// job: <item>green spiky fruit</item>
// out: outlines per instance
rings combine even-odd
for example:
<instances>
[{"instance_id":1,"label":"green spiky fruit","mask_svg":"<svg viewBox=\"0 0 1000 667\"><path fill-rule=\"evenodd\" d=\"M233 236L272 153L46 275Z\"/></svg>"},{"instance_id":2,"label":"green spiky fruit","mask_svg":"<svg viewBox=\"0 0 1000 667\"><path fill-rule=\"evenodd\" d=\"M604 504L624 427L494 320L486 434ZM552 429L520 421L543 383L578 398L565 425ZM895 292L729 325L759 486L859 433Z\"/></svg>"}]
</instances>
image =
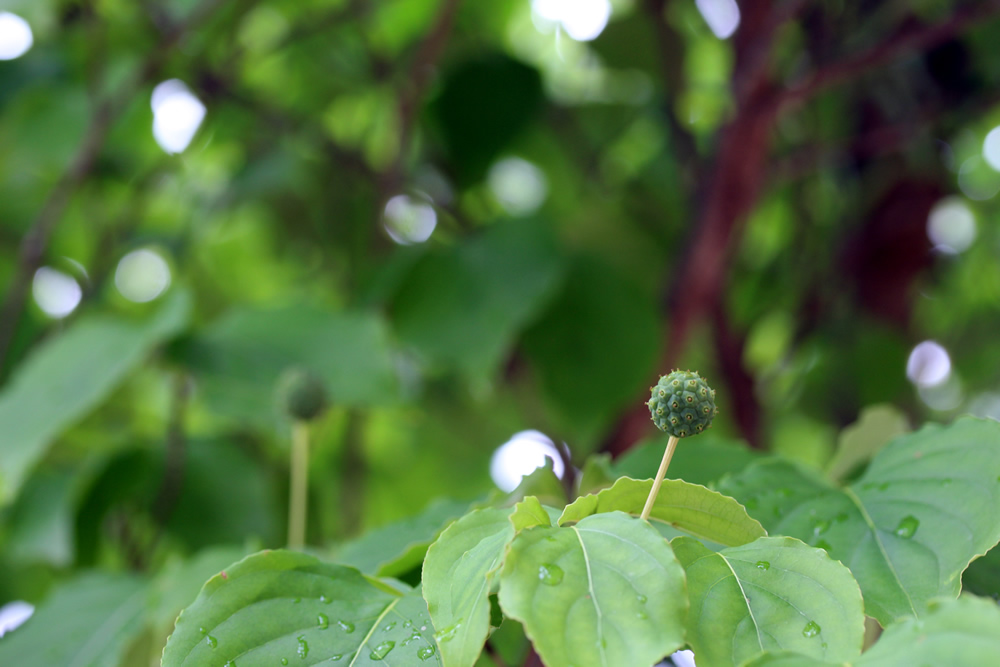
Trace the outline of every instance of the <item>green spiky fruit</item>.
<instances>
[{"instance_id":1,"label":"green spiky fruit","mask_svg":"<svg viewBox=\"0 0 1000 667\"><path fill-rule=\"evenodd\" d=\"M715 392L697 372L675 370L668 375L662 376L656 386L651 388L651 397L647 404L654 422L660 430L679 438L690 436L700 433L710 426L717 411L715 403Z\"/></svg>"},{"instance_id":2,"label":"green spiky fruit","mask_svg":"<svg viewBox=\"0 0 1000 667\"><path fill-rule=\"evenodd\" d=\"M327 406L327 394L325 386L322 380L309 371L301 368L290 368L284 372L278 382L277 395L280 408L291 418L298 421L311 421L323 413Z\"/></svg>"}]
</instances>

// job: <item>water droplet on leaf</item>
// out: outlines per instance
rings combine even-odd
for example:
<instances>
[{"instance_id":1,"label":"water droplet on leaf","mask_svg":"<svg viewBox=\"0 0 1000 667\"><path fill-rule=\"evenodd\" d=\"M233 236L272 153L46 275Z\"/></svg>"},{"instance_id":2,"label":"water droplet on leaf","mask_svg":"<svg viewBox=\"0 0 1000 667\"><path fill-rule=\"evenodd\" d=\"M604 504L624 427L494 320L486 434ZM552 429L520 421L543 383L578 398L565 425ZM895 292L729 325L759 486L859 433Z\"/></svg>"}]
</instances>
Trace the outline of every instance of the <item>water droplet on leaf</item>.
<instances>
[{"instance_id":1,"label":"water droplet on leaf","mask_svg":"<svg viewBox=\"0 0 1000 667\"><path fill-rule=\"evenodd\" d=\"M337 624L345 633L349 634L354 632L355 628L354 624L343 620L338 620Z\"/></svg>"},{"instance_id":2,"label":"water droplet on leaf","mask_svg":"<svg viewBox=\"0 0 1000 667\"><path fill-rule=\"evenodd\" d=\"M821 630L820 626L814 621L809 621L804 627L802 633L804 637L811 638L817 636Z\"/></svg>"},{"instance_id":3,"label":"water droplet on leaf","mask_svg":"<svg viewBox=\"0 0 1000 667\"><path fill-rule=\"evenodd\" d=\"M308 654L309 650L308 644L303 635L297 637L298 646L296 652L299 658L305 659Z\"/></svg>"},{"instance_id":4,"label":"water droplet on leaf","mask_svg":"<svg viewBox=\"0 0 1000 667\"><path fill-rule=\"evenodd\" d=\"M436 650L434 646L427 646L418 650L417 655L420 660L426 660L430 658L435 654Z\"/></svg>"},{"instance_id":5,"label":"water droplet on leaf","mask_svg":"<svg viewBox=\"0 0 1000 667\"><path fill-rule=\"evenodd\" d=\"M288 659L283 657L282 657L280 661L282 665L288 665Z\"/></svg>"},{"instance_id":6,"label":"water droplet on leaf","mask_svg":"<svg viewBox=\"0 0 1000 667\"><path fill-rule=\"evenodd\" d=\"M318 627L321 629L327 629L329 625L329 620L326 614L320 613L317 615Z\"/></svg>"},{"instance_id":7,"label":"water droplet on leaf","mask_svg":"<svg viewBox=\"0 0 1000 667\"><path fill-rule=\"evenodd\" d=\"M392 622L383 627L383 631L387 632L392 630L396 626L396 622Z\"/></svg>"},{"instance_id":8,"label":"water droplet on leaf","mask_svg":"<svg viewBox=\"0 0 1000 667\"><path fill-rule=\"evenodd\" d=\"M392 651L395 646L395 642L386 640L380 643L373 649L369 656L370 660L382 660Z\"/></svg>"},{"instance_id":9,"label":"water droplet on leaf","mask_svg":"<svg viewBox=\"0 0 1000 667\"><path fill-rule=\"evenodd\" d=\"M552 564L544 564L539 567L538 576L542 583L551 586L558 585L563 580L564 574L563 570L559 566Z\"/></svg>"},{"instance_id":10,"label":"water droplet on leaf","mask_svg":"<svg viewBox=\"0 0 1000 667\"><path fill-rule=\"evenodd\" d=\"M210 635L209 635L207 636L206 637L206 642L210 648L216 648L218 643L216 638Z\"/></svg>"},{"instance_id":11,"label":"water droplet on leaf","mask_svg":"<svg viewBox=\"0 0 1000 667\"><path fill-rule=\"evenodd\" d=\"M768 570L770 567L770 563L767 561L762 561L757 561L756 563L756 567L760 570Z\"/></svg>"},{"instance_id":12,"label":"water droplet on leaf","mask_svg":"<svg viewBox=\"0 0 1000 667\"><path fill-rule=\"evenodd\" d=\"M641 604L645 604L648 600L647 596L640 594L638 594L636 600Z\"/></svg>"},{"instance_id":13,"label":"water droplet on leaf","mask_svg":"<svg viewBox=\"0 0 1000 667\"><path fill-rule=\"evenodd\" d=\"M830 522L826 520L820 519L813 524L813 534L818 535L822 534L828 530L830 526Z\"/></svg>"},{"instance_id":14,"label":"water droplet on leaf","mask_svg":"<svg viewBox=\"0 0 1000 667\"><path fill-rule=\"evenodd\" d=\"M901 519L895 530L896 535L905 539L911 538L915 533L919 527L920 521L912 515L909 515Z\"/></svg>"}]
</instances>

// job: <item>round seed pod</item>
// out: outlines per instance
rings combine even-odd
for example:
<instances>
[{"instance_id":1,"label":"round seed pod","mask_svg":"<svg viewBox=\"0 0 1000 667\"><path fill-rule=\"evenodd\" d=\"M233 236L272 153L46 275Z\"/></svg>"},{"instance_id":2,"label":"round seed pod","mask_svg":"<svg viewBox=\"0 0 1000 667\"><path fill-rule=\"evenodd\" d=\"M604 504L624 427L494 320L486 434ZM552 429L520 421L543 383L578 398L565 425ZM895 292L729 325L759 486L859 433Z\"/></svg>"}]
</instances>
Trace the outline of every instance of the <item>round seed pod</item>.
<instances>
[{"instance_id":1,"label":"round seed pod","mask_svg":"<svg viewBox=\"0 0 1000 667\"><path fill-rule=\"evenodd\" d=\"M283 412L295 421L310 421L320 416L328 406L328 398L325 386L322 380L308 370L301 368L290 368L283 373L278 382L277 391L278 404Z\"/></svg>"},{"instance_id":2,"label":"round seed pod","mask_svg":"<svg viewBox=\"0 0 1000 667\"><path fill-rule=\"evenodd\" d=\"M675 437L682 438L700 433L710 426L717 412L715 401L715 392L697 372L676 370L662 377L651 390L651 397L647 404L650 410L652 419L659 429Z\"/></svg>"}]
</instances>

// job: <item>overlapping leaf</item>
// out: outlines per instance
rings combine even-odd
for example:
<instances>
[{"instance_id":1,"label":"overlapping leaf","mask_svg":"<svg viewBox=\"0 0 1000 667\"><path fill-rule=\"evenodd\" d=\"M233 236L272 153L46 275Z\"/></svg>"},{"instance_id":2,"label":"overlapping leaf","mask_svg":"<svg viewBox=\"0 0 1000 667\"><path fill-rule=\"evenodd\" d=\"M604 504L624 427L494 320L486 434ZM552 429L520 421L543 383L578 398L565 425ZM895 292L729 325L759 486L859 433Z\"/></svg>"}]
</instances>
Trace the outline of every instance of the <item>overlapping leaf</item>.
<instances>
[{"instance_id":1,"label":"overlapping leaf","mask_svg":"<svg viewBox=\"0 0 1000 667\"><path fill-rule=\"evenodd\" d=\"M793 538L761 538L749 544L713 552L692 538L680 537L670 543L686 571L691 607L688 617L687 639L696 654L699 667L726 667L743 662L766 650L791 649L808 656L835 661L849 660L860 654L864 633L864 614L860 591L850 572L820 549L812 548Z\"/></svg>"},{"instance_id":2,"label":"overlapping leaf","mask_svg":"<svg viewBox=\"0 0 1000 667\"><path fill-rule=\"evenodd\" d=\"M326 564L306 554L282 551L256 553L209 579L196 600L180 616L164 651L162 666L212 667L225 664L246 667L288 664L305 665L341 661L346 665L384 664L401 666L441 664L425 604L417 591L402 592L370 581L353 568Z\"/></svg>"},{"instance_id":3,"label":"overlapping leaf","mask_svg":"<svg viewBox=\"0 0 1000 667\"><path fill-rule=\"evenodd\" d=\"M499 598L504 614L523 623L526 632L545 664L584 667L652 664L684 643L683 617L687 606L683 571L666 541L645 521L617 511L586 517L571 527L536 527L523 531L514 539L501 576Z\"/></svg>"},{"instance_id":4,"label":"overlapping leaf","mask_svg":"<svg viewBox=\"0 0 1000 667\"><path fill-rule=\"evenodd\" d=\"M839 489L787 462L773 460L757 464L720 484L720 490L741 500L772 534L790 535L824 548L852 570L864 594L867 613L886 625L899 617L920 615L930 599L940 595L958 595L962 573L972 559L984 554L1000 540L1000 423L965 417L948 426L930 425L917 432L896 439L877 454L866 472L855 484Z\"/></svg>"},{"instance_id":5,"label":"overlapping leaf","mask_svg":"<svg viewBox=\"0 0 1000 667\"><path fill-rule=\"evenodd\" d=\"M666 523L680 531L724 545L735 546L748 543L767 534L759 522L749 516L744 508L735 500L700 485L687 483L681 480L664 480L650 515L650 519ZM652 480L636 480L621 477L614 485L595 494L579 498L565 509L559 521L560 525L580 520L589 515L613 511L621 511L635 515L640 514L653 484Z\"/></svg>"}]
</instances>

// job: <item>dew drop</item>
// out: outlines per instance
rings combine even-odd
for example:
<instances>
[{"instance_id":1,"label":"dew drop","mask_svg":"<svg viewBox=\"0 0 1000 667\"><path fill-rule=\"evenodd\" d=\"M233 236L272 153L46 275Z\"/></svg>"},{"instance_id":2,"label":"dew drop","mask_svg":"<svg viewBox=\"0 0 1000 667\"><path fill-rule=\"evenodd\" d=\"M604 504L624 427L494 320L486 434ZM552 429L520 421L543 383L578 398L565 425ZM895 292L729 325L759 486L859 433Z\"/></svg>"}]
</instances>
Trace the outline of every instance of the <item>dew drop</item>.
<instances>
[{"instance_id":1,"label":"dew drop","mask_svg":"<svg viewBox=\"0 0 1000 667\"><path fill-rule=\"evenodd\" d=\"M404 628L408 628L412 627L412 622L408 620L406 620L405 622L404 620L403 626Z\"/></svg>"},{"instance_id":2,"label":"dew drop","mask_svg":"<svg viewBox=\"0 0 1000 667\"><path fill-rule=\"evenodd\" d=\"M345 633L349 634L354 632L355 628L354 624L343 620L338 620L337 624Z\"/></svg>"},{"instance_id":3,"label":"dew drop","mask_svg":"<svg viewBox=\"0 0 1000 667\"><path fill-rule=\"evenodd\" d=\"M373 649L369 656L370 660L382 660L392 651L395 646L395 642L387 640L380 643Z\"/></svg>"},{"instance_id":4,"label":"dew drop","mask_svg":"<svg viewBox=\"0 0 1000 667\"><path fill-rule=\"evenodd\" d=\"M237 667L237 666L235 662L236 661L230 660L225 663L223 667Z\"/></svg>"},{"instance_id":5,"label":"dew drop","mask_svg":"<svg viewBox=\"0 0 1000 667\"><path fill-rule=\"evenodd\" d=\"M829 521L822 519L818 519L813 525L813 535L819 535L825 533L829 529L830 525Z\"/></svg>"},{"instance_id":6,"label":"dew drop","mask_svg":"<svg viewBox=\"0 0 1000 667\"><path fill-rule=\"evenodd\" d=\"M309 647L307 642L304 637L304 634L297 637L298 646L296 652L299 658L304 659L307 657L309 651Z\"/></svg>"},{"instance_id":7,"label":"dew drop","mask_svg":"<svg viewBox=\"0 0 1000 667\"><path fill-rule=\"evenodd\" d=\"M401 645L406 646L414 641L418 640L422 638L420 634L414 631L409 637L402 641Z\"/></svg>"},{"instance_id":8,"label":"dew drop","mask_svg":"<svg viewBox=\"0 0 1000 667\"><path fill-rule=\"evenodd\" d=\"M216 648L218 643L216 638L210 635L206 635L206 642L209 647L213 649Z\"/></svg>"},{"instance_id":9,"label":"dew drop","mask_svg":"<svg viewBox=\"0 0 1000 667\"><path fill-rule=\"evenodd\" d=\"M767 561L760 560L762 561L757 561L756 564L757 569L762 570L768 570L770 567L770 563Z\"/></svg>"},{"instance_id":10,"label":"dew drop","mask_svg":"<svg viewBox=\"0 0 1000 667\"><path fill-rule=\"evenodd\" d=\"M343 654L335 654L330 657L331 662L332 661L339 661L343 658Z\"/></svg>"},{"instance_id":11,"label":"dew drop","mask_svg":"<svg viewBox=\"0 0 1000 667\"><path fill-rule=\"evenodd\" d=\"M332 602L332 598L330 598L324 595L321 595L319 599L321 603L326 604L331 604Z\"/></svg>"},{"instance_id":12,"label":"dew drop","mask_svg":"<svg viewBox=\"0 0 1000 667\"><path fill-rule=\"evenodd\" d=\"M280 660L281 665L288 665L288 659L283 657Z\"/></svg>"},{"instance_id":13,"label":"dew drop","mask_svg":"<svg viewBox=\"0 0 1000 667\"><path fill-rule=\"evenodd\" d=\"M386 632L390 631L395 628L396 624L396 622L392 622L383 627L383 631Z\"/></svg>"},{"instance_id":14,"label":"dew drop","mask_svg":"<svg viewBox=\"0 0 1000 667\"><path fill-rule=\"evenodd\" d=\"M199 632L203 635L205 635L207 632L204 627L199 627Z\"/></svg>"},{"instance_id":15,"label":"dew drop","mask_svg":"<svg viewBox=\"0 0 1000 667\"><path fill-rule=\"evenodd\" d=\"M447 642L452 640L455 636L457 631L461 626L462 619L460 619L456 624L443 629L434 635L439 642Z\"/></svg>"},{"instance_id":16,"label":"dew drop","mask_svg":"<svg viewBox=\"0 0 1000 667\"><path fill-rule=\"evenodd\" d=\"M648 618L648 616L645 612L641 611L637 612L636 617L641 620L644 620Z\"/></svg>"},{"instance_id":17,"label":"dew drop","mask_svg":"<svg viewBox=\"0 0 1000 667\"><path fill-rule=\"evenodd\" d=\"M640 594L636 596L637 601L641 604L645 604L648 600L647 596Z\"/></svg>"},{"instance_id":18,"label":"dew drop","mask_svg":"<svg viewBox=\"0 0 1000 667\"><path fill-rule=\"evenodd\" d=\"M819 625L813 621L809 621L804 627L802 633L804 637L811 638L816 636L820 633L821 629Z\"/></svg>"},{"instance_id":19,"label":"dew drop","mask_svg":"<svg viewBox=\"0 0 1000 667\"><path fill-rule=\"evenodd\" d=\"M329 625L329 620L327 615L323 613L319 613L317 617L318 625L319 629L327 629Z\"/></svg>"},{"instance_id":20,"label":"dew drop","mask_svg":"<svg viewBox=\"0 0 1000 667\"><path fill-rule=\"evenodd\" d=\"M431 645L425 647L418 650L417 655L420 660L425 660L429 659L435 655L436 651L435 647Z\"/></svg>"},{"instance_id":21,"label":"dew drop","mask_svg":"<svg viewBox=\"0 0 1000 667\"><path fill-rule=\"evenodd\" d=\"M552 564L544 564L539 567L538 576L542 583L551 586L558 585L563 580L564 574L563 570L559 566Z\"/></svg>"},{"instance_id":22,"label":"dew drop","mask_svg":"<svg viewBox=\"0 0 1000 667\"><path fill-rule=\"evenodd\" d=\"M919 520L911 515L909 515L901 519L894 532L898 536L907 539L911 538L915 533L919 527Z\"/></svg>"}]
</instances>

